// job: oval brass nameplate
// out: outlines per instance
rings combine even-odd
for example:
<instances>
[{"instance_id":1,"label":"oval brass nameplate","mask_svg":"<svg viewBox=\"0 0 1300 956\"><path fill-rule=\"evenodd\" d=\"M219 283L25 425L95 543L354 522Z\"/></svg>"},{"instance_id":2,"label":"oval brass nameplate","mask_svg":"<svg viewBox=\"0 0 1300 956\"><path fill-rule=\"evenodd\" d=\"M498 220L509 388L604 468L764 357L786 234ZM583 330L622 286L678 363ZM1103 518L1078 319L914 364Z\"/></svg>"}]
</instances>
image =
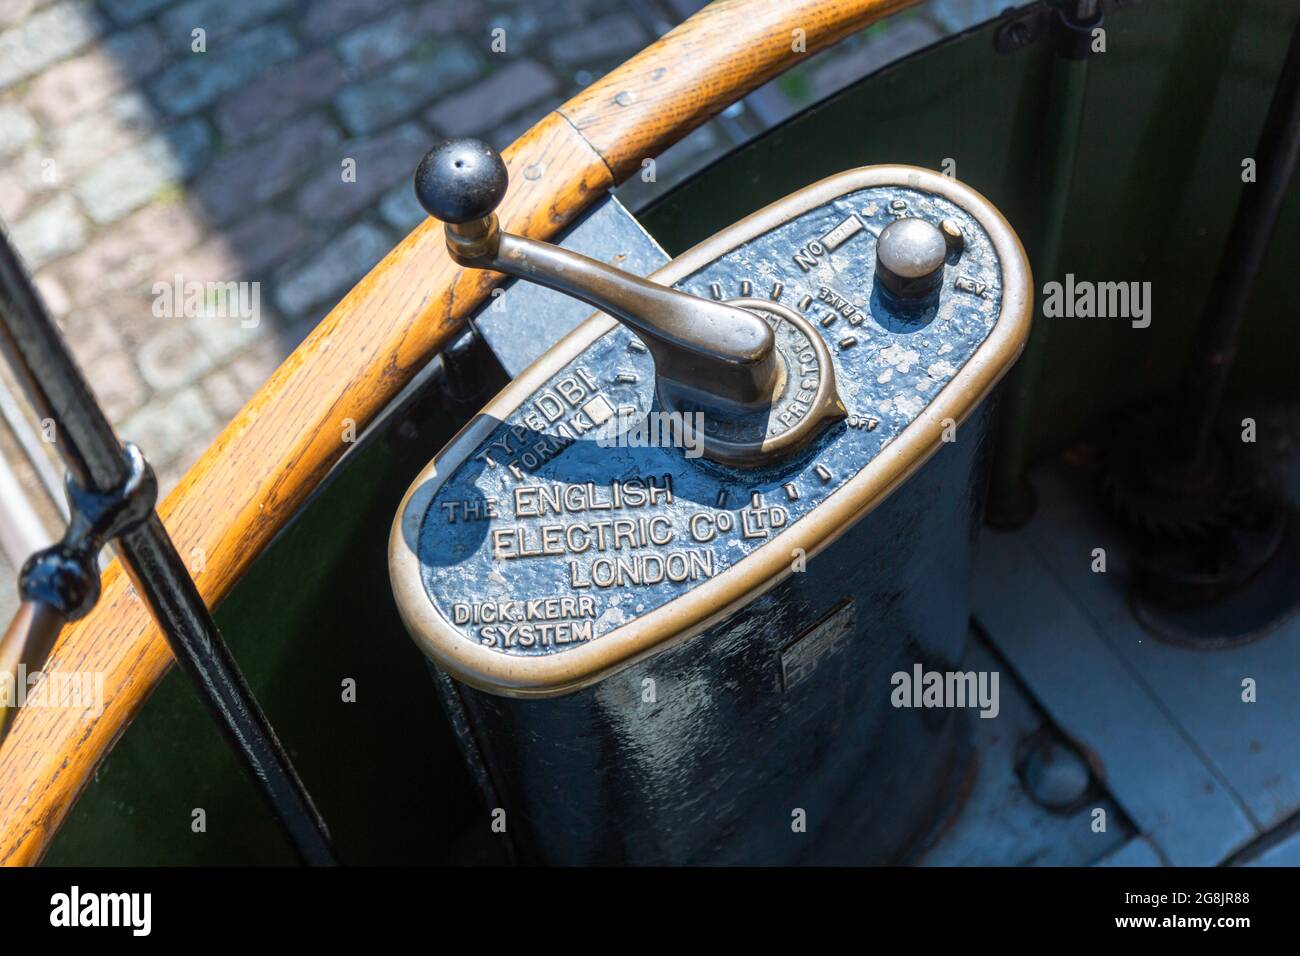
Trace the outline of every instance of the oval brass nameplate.
<instances>
[{"instance_id":1,"label":"oval brass nameplate","mask_svg":"<svg viewBox=\"0 0 1300 956\"><path fill-rule=\"evenodd\" d=\"M855 169L815 184L745 219L665 266L654 278L700 296L770 300L800 313L823 340L848 417L829 426L801 452L762 468L735 468L700 457L687 420L660 413L650 355L629 330L599 313L584 323L503 390L417 477L399 508L390 543L390 571L403 621L425 651L451 674L481 689L512 696L553 696L583 687L677 640L691 637L774 585L858 520L927 459L995 384L1022 349L1030 321L1031 280L1021 243L996 209L970 188L931 171L899 165ZM935 307L908 312L875 289L875 235L902 215L958 223L965 246L950 258Z\"/></svg>"}]
</instances>

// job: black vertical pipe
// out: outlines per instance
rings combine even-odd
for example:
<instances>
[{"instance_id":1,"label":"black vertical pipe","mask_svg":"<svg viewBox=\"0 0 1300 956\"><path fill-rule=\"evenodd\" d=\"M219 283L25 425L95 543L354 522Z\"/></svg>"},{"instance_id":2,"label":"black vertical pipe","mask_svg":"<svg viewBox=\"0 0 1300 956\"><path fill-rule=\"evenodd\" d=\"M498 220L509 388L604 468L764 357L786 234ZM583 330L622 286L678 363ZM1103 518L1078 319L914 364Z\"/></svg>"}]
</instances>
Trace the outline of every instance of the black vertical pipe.
<instances>
[{"instance_id":1,"label":"black vertical pipe","mask_svg":"<svg viewBox=\"0 0 1300 956\"><path fill-rule=\"evenodd\" d=\"M1300 153L1300 21L1296 22L1255 151L1257 181L1244 187L1207 301L1196 343L1183 374L1177 418L1179 463L1191 474L1201 470L1237 352L1239 338L1253 286L1266 253L1274 226Z\"/></svg>"},{"instance_id":2,"label":"black vertical pipe","mask_svg":"<svg viewBox=\"0 0 1300 956\"><path fill-rule=\"evenodd\" d=\"M1090 30L1102 24L1098 4L1080 1L1072 11L1058 7L1053 28L1057 52L1052 60L1043 152L1046 159L1044 178L1039 185L1040 215L1034 246L1033 267L1037 276L1055 278L1059 268L1088 87ZM1035 511L1035 498L1027 477L1032 404L1046 358L1049 324L1041 318L1041 302L1024 352L1002 389L1004 403L998 415L996 449L985 516L991 526L1007 529L1023 526Z\"/></svg>"}]
</instances>

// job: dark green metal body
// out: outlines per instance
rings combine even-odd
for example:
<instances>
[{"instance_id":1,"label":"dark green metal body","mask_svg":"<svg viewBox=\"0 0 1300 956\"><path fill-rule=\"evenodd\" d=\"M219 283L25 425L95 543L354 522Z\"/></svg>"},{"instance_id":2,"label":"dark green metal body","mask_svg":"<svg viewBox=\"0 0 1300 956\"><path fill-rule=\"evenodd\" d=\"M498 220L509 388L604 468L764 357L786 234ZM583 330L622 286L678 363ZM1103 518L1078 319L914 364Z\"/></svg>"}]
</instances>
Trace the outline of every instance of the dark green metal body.
<instances>
[{"instance_id":1,"label":"dark green metal body","mask_svg":"<svg viewBox=\"0 0 1300 956\"><path fill-rule=\"evenodd\" d=\"M1026 448L1031 458L1059 448L1127 403L1169 389L1190 341L1242 186L1241 162L1250 156L1297 9L1294 0L1145 0L1115 12L1107 22L1107 52L1091 59L1058 258L1080 279L1151 281L1154 310L1150 328L1138 329L1119 319L1051 319L1038 380L1027 384ZM218 623L331 826L344 862L385 863L500 859L417 650L396 615L387 577L387 536L394 511L409 481L475 408L428 406L354 451L218 610ZM1035 267L1035 285L1065 277L1040 274L1037 253L1050 174L1044 137L1054 128L1054 50L1043 41L1007 55L995 52L993 22L891 66L728 156L658 202L641 217L648 230L674 254L754 210L816 180L849 167L888 162L939 168L951 158L957 176L987 196L1019 230ZM292 863L292 853L181 678L169 674L106 761L62 828L46 863L127 864ZM1234 382L1235 391L1283 398L1300 392L1294 262L1300 254L1300 196L1293 184L1252 301ZM206 833L190 828L195 808L206 810ZM343 702L345 678L356 680L356 703Z\"/></svg>"},{"instance_id":2,"label":"dark green metal body","mask_svg":"<svg viewBox=\"0 0 1300 956\"><path fill-rule=\"evenodd\" d=\"M451 712L468 727L466 752L488 779L487 798L508 815L510 849L523 863L559 865L871 865L909 861L956 794L973 757L965 712L898 708L881 689L920 660L927 670L958 671L969 650L970 585L982 510L989 403L962 423L961 440L943 446L907 483L798 572L711 628L578 692L540 701L495 696L442 677L441 690Z\"/></svg>"}]
</instances>

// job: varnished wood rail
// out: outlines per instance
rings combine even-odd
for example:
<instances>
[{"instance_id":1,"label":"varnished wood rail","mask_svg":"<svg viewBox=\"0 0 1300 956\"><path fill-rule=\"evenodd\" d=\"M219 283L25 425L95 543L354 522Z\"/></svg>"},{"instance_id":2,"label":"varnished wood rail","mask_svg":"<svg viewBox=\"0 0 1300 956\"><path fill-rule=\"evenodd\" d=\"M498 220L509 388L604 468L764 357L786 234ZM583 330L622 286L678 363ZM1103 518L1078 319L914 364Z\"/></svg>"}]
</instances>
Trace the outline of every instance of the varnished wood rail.
<instances>
[{"instance_id":1,"label":"varnished wood rail","mask_svg":"<svg viewBox=\"0 0 1300 956\"><path fill-rule=\"evenodd\" d=\"M427 220L398 245L338 304L242 409L159 508L181 556L203 555L197 586L210 607L220 601L341 456L347 429L361 430L460 329L465 319L488 295L496 278L486 272L460 270L447 256L440 226ZM506 229L535 238L550 238L608 190L681 137L762 83L848 34L911 4L917 0L719 0L541 120L504 153L512 182L499 214ZM66 707L20 711L0 752L0 863L17 865L37 863L81 790L172 663L167 644L116 561L105 574L103 596L91 615L64 630L45 669L103 673L104 709L96 718Z\"/></svg>"}]
</instances>

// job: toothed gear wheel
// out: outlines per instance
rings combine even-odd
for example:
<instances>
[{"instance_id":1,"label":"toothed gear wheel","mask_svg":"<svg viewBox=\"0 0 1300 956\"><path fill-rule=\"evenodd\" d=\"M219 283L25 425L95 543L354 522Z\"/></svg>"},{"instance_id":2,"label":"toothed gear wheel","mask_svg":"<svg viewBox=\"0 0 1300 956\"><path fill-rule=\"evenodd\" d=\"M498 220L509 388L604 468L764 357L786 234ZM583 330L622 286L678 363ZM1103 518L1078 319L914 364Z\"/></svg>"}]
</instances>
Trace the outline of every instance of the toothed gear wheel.
<instances>
[{"instance_id":1,"label":"toothed gear wheel","mask_svg":"<svg viewBox=\"0 0 1300 956\"><path fill-rule=\"evenodd\" d=\"M1216 442L1205 474L1194 487L1173 485L1173 469L1169 468L1170 481L1161 481L1165 462L1161 451L1169 441L1169 416L1154 408L1139 412L1118 426L1102 460L1101 487L1124 522L1136 531L1156 538L1181 541L1212 535L1243 520L1253 509L1255 483L1252 470L1244 467L1232 441Z\"/></svg>"}]
</instances>

